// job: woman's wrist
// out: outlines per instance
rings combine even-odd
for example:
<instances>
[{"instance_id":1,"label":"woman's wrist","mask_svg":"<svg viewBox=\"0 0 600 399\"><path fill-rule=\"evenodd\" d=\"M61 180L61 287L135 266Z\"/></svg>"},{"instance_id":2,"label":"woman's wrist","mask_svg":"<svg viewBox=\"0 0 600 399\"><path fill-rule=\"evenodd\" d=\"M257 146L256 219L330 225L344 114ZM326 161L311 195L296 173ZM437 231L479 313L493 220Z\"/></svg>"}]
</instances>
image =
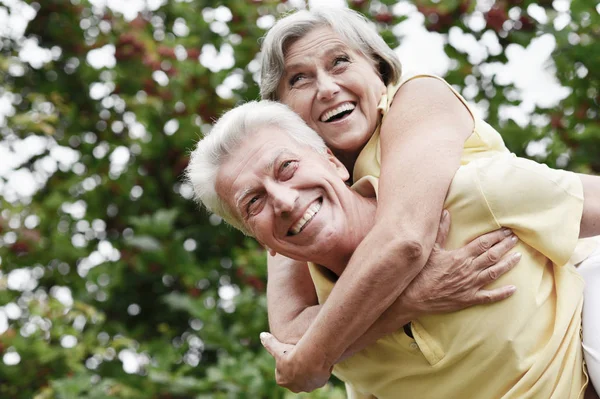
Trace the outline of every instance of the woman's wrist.
<instances>
[{"instance_id":1,"label":"woman's wrist","mask_svg":"<svg viewBox=\"0 0 600 399\"><path fill-rule=\"evenodd\" d=\"M330 374L333 367L337 360L338 359L329 359L326 351L308 342L305 343L301 341L294 349L290 355L290 361L293 365L293 367L298 374L303 375L311 374L311 372L323 373L328 371Z\"/></svg>"}]
</instances>

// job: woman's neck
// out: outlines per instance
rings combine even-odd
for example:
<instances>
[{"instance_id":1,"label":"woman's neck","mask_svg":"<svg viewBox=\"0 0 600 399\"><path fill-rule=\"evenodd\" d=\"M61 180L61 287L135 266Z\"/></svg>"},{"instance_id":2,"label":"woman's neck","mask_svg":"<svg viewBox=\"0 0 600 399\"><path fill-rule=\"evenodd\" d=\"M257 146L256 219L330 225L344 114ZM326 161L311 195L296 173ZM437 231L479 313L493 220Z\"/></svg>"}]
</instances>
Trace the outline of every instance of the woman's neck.
<instances>
[{"instance_id":1,"label":"woman's neck","mask_svg":"<svg viewBox=\"0 0 600 399\"><path fill-rule=\"evenodd\" d=\"M353 180L352 176L354 169L355 164L357 159L360 154L366 144L354 151L334 151L334 155L338 158L350 173L351 177L350 181L352 182Z\"/></svg>"}]
</instances>

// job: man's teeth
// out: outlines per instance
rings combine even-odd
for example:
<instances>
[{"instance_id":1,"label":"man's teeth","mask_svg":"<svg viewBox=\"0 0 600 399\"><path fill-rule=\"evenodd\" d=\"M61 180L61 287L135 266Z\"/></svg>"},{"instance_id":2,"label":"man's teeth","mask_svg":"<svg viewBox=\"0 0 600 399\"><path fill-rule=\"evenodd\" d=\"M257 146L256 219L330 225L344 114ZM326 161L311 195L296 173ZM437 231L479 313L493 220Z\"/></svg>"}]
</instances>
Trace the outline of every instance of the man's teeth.
<instances>
[{"instance_id":1,"label":"man's teeth","mask_svg":"<svg viewBox=\"0 0 600 399\"><path fill-rule=\"evenodd\" d=\"M294 235L299 233L321 208L321 201L315 201L307 210L300 220L290 229L291 234Z\"/></svg>"},{"instance_id":2,"label":"man's teeth","mask_svg":"<svg viewBox=\"0 0 600 399\"><path fill-rule=\"evenodd\" d=\"M323 115L322 114L321 120L322 122L326 122L328 121L335 116L343 112L350 111L354 110L355 106L355 105L349 102L342 104L334 109L327 112Z\"/></svg>"}]
</instances>

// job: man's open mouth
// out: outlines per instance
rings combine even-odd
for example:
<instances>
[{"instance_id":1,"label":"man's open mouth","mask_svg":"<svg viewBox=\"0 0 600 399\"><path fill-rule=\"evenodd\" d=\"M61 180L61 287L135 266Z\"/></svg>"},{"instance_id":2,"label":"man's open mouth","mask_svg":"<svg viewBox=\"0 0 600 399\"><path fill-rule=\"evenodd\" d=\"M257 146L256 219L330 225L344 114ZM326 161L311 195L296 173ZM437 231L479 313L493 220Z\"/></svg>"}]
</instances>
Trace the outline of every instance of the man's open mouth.
<instances>
[{"instance_id":1,"label":"man's open mouth","mask_svg":"<svg viewBox=\"0 0 600 399\"><path fill-rule=\"evenodd\" d=\"M324 198L320 197L309 206L304 214L289 230L287 235L291 236L299 234L308 224L314 217L319 211L322 205L323 199Z\"/></svg>"}]
</instances>

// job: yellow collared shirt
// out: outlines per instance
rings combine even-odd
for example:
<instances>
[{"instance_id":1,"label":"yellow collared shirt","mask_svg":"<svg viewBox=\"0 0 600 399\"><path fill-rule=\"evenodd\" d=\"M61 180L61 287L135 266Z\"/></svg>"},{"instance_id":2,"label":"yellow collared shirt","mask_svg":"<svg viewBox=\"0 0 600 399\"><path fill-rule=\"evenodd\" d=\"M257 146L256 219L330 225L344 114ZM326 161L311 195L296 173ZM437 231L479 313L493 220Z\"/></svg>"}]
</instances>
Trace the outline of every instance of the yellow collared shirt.
<instances>
[{"instance_id":1,"label":"yellow collared shirt","mask_svg":"<svg viewBox=\"0 0 600 399\"><path fill-rule=\"evenodd\" d=\"M447 248L460 247L479 235L502 227L510 227L521 239L516 248L523 256L518 266L495 282L491 287L514 284L518 290L511 298L496 304L474 307L455 313L423 317L412 322L413 340L402 331L385 337L334 368L334 373L352 385L353 395L371 394L380 399L405 398L485 399L498 398L570 399L582 397L587 380L583 370L580 334L583 283L568 260L576 247L583 202L581 182L577 176L569 172L557 171L510 154L496 131L475 116L475 129L465 144L462 163L453 180L444 206L452 213L452 224ZM360 156L354 171L355 189L377 190L377 178L379 174L379 139L377 131ZM309 265L320 303L325 301L334 284L318 265ZM380 105L384 114L397 90L395 86Z\"/></svg>"}]
</instances>

